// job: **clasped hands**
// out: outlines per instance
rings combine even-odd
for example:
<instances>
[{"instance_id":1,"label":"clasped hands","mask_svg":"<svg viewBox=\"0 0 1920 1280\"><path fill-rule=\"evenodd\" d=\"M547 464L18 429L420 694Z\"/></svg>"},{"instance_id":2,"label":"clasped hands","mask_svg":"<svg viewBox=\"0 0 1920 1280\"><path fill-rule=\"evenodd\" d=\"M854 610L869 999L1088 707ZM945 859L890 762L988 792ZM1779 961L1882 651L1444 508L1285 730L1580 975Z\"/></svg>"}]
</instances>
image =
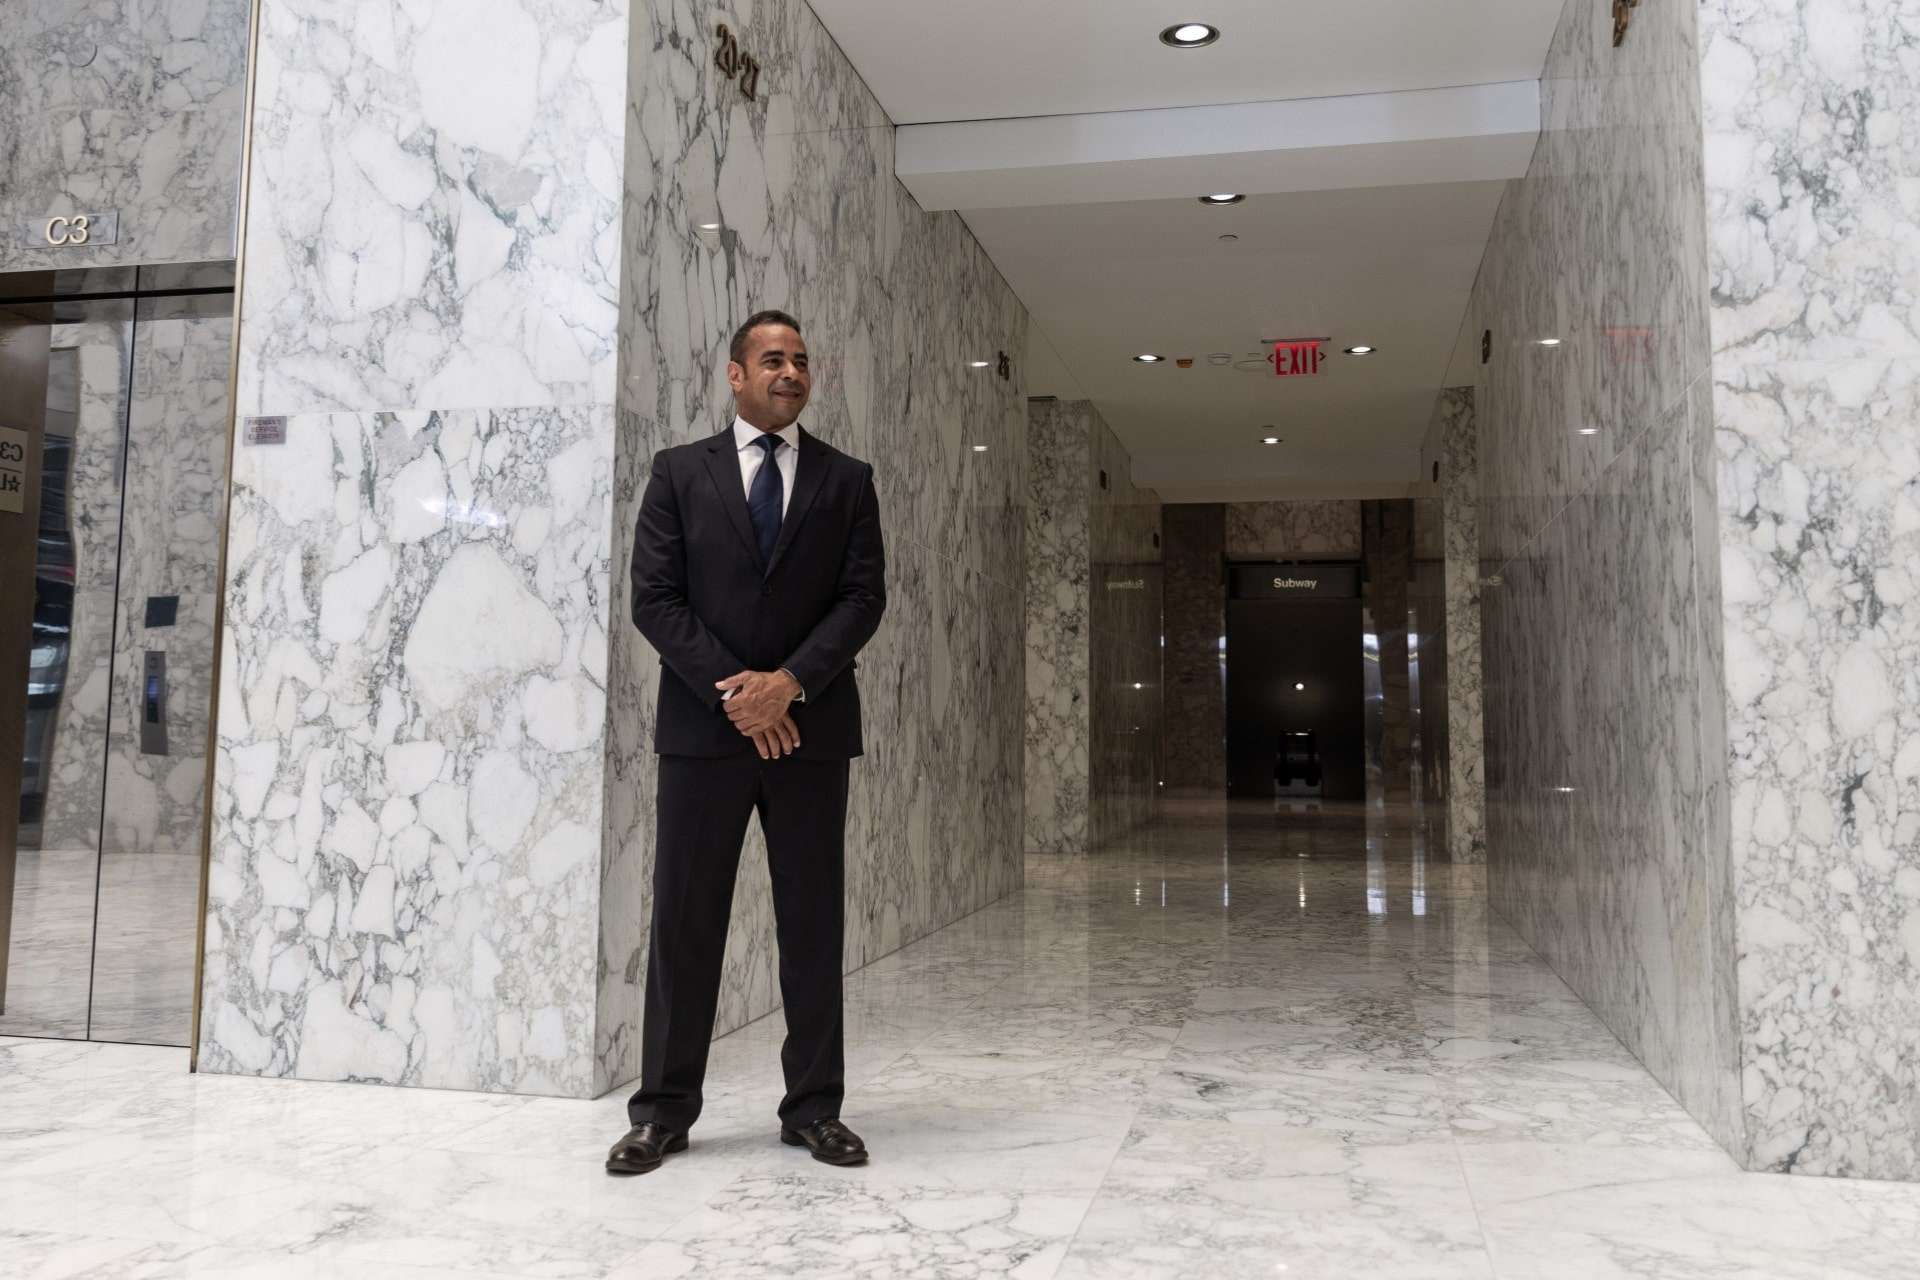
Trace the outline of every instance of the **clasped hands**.
<instances>
[{"instance_id":1,"label":"clasped hands","mask_svg":"<svg viewBox=\"0 0 1920 1280\"><path fill-rule=\"evenodd\" d=\"M790 703L801 694L801 685L786 671L763 672L745 671L717 682L716 687L725 697L723 707L731 723L753 742L762 759L775 759L793 752L800 746L798 730L789 712Z\"/></svg>"}]
</instances>

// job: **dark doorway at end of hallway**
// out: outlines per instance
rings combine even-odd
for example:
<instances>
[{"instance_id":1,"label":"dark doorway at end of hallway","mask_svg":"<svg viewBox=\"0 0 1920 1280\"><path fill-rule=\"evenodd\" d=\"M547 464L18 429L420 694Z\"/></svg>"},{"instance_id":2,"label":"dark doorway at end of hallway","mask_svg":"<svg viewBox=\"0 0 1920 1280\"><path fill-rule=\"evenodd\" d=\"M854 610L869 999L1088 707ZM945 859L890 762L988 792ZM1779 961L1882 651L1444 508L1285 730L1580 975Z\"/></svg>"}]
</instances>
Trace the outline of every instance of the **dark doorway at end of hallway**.
<instances>
[{"instance_id":1,"label":"dark doorway at end of hallway","mask_svg":"<svg viewBox=\"0 0 1920 1280\"><path fill-rule=\"evenodd\" d=\"M1359 598L1331 596L1264 598L1236 589L1227 603L1226 728L1229 794L1237 800L1310 795L1332 802L1362 802L1366 799L1362 606Z\"/></svg>"}]
</instances>

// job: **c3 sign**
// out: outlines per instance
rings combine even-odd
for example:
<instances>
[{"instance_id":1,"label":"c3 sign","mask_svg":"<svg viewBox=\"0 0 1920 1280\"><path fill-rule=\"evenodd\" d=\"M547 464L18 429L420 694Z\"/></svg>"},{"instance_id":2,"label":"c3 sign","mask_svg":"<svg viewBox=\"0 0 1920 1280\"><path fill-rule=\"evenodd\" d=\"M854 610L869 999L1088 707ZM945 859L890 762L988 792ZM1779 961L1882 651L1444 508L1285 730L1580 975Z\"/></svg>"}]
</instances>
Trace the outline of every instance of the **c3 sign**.
<instances>
[{"instance_id":1,"label":"c3 sign","mask_svg":"<svg viewBox=\"0 0 1920 1280\"><path fill-rule=\"evenodd\" d=\"M33 221L26 229L26 239L37 248L63 248L114 244L117 240L117 212L57 215Z\"/></svg>"}]
</instances>

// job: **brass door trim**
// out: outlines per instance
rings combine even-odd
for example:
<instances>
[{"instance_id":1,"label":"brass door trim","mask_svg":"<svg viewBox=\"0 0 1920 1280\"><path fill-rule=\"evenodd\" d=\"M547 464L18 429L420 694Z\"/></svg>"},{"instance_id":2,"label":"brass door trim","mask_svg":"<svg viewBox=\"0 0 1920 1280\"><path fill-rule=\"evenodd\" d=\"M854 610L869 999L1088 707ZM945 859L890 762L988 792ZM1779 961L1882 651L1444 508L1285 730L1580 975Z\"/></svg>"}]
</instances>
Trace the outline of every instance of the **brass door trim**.
<instances>
[{"instance_id":1,"label":"brass door trim","mask_svg":"<svg viewBox=\"0 0 1920 1280\"><path fill-rule=\"evenodd\" d=\"M222 684L228 546L233 492L233 472L238 411L238 384L252 154L263 0L252 0L250 7L243 111L244 118L234 245L235 254L234 301L229 368L227 442L219 529L213 628L213 646L208 711L197 918L189 1054L189 1073L199 1069L204 986L211 852Z\"/></svg>"}]
</instances>

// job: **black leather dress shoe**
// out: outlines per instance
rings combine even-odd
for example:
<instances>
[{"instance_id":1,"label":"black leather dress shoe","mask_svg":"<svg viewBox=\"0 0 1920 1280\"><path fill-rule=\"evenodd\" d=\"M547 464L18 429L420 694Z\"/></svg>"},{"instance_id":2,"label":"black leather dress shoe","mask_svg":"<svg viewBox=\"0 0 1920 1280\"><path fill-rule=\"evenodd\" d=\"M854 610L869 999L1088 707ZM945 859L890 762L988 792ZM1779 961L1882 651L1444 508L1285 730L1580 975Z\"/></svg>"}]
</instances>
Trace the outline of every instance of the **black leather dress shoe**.
<instances>
[{"instance_id":1,"label":"black leather dress shoe","mask_svg":"<svg viewBox=\"0 0 1920 1280\"><path fill-rule=\"evenodd\" d=\"M780 1140L787 1145L808 1147L814 1159L831 1165L846 1166L864 1163L869 1155L863 1141L838 1119L825 1119L799 1129L782 1127Z\"/></svg>"},{"instance_id":2,"label":"black leather dress shoe","mask_svg":"<svg viewBox=\"0 0 1920 1280\"><path fill-rule=\"evenodd\" d=\"M609 1174L628 1175L647 1173L660 1166L665 1155L686 1150L688 1146L688 1137L655 1123L648 1122L635 1126L611 1148L606 1163Z\"/></svg>"}]
</instances>

